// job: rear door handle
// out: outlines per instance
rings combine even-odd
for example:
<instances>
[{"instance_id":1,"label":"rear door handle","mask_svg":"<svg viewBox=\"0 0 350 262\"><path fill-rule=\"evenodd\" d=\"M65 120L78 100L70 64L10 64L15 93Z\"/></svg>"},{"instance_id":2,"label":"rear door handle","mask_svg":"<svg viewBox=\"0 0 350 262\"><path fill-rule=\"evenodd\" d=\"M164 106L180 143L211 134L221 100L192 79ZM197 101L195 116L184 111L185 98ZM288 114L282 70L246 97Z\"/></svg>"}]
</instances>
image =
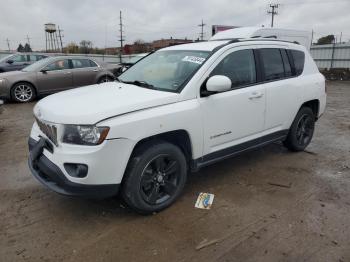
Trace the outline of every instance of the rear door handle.
<instances>
[{"instance_id":1,"label":"rear door handle","mask_svg":"<svg viewBox=\"0 0 350 262\"><path fill-rule=\"evenodd\" d=\"M95 72L98 72L98 69L94 69L91 71Z\"/></svg>"},{"instance_id":2,"label":"rear door handle","mask_svg":"<svg viewBox=\"0 0 350 262\"><path fill-rule=\"evenodd\" d=\"M252 92L250 96L249 97L250 100L262 98L263 97L263 93L259 92Z\"/></svg>"},{"instance_id":3,"label":"rear door handle","mask_svg":"<svg viewBox=\"0 0 350 262\"><path fill-rule=\"evenodd\" d=\"M65 74L71 74L71 72L65 72Z\"/></svg>"}]
</instances>

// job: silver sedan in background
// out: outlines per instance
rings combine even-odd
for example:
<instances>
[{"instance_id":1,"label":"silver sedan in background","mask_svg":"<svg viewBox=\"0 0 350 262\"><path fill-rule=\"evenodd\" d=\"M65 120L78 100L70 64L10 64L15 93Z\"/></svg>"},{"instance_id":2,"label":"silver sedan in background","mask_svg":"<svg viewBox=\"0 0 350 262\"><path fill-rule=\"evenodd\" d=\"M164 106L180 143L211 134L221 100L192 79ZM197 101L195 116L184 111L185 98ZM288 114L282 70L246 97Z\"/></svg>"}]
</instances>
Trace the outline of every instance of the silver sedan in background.
<instances>
[{"instance_id":1,"label":"silver sedan in background","mask_svg":"<svg viewBox=\"0 0 350 262\"><path fill-rule=\"evenodd\" d=\"M52 57L41 60L19 71L7 72L0 74L0 97L17 102L29 102L33 100L39 95L49 94L82 86L99 83L114 81L115 77L114 74L120 66L116 65L104 64L97 62L91 58L71 56L59 56L57 57Z\"/></svg>"}]
</instances>

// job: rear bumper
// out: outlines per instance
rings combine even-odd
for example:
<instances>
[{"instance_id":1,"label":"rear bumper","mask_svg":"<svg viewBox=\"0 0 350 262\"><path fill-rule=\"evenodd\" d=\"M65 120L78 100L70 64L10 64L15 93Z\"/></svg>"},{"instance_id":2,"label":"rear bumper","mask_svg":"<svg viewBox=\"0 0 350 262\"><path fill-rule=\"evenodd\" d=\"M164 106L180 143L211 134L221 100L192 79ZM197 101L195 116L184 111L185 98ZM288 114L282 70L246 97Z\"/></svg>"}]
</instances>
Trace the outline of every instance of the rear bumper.
<instances>
[{"instance_id":1,"label":"rear bumper","mask_svg":"<svg viewBox=\"0 0 350 262\"><path fill-rule=\"evenodd\" d=\"M97 185L90 185L75 183L68 180L58 166L51 162L45 155L41 153L37 155L33 152L38 149L38 142L31 138L30 137L28 142L30 154L28 161L29 167L34 177L51 190L63 195L83 197L86 198L105 198L117 195L120 186L119 184Z\"/></svg>"}]
</instances>

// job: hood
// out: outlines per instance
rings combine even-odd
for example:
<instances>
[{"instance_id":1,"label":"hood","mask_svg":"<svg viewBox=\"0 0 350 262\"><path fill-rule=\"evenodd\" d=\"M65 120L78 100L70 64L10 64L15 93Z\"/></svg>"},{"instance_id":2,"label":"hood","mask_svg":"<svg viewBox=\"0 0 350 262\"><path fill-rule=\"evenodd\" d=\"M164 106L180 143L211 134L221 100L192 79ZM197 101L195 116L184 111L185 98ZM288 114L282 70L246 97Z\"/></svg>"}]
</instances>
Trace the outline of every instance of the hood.
<instances>
[{"instance_id":1,"label":"hood","mask_svg":"<svg viewBox=\"0 0 350 262\"><path fill-rule=\"evenodd\" d=\"M177 102L179 94L175 93L148 89L132 85L115 82L109 82L102 84L92 85L58 93L47 97L38 102L34 108L34 114L40 119L50 122L64 124L94 124L104 119L134 111L167 104Z\"/></svg>"}]
</instances>

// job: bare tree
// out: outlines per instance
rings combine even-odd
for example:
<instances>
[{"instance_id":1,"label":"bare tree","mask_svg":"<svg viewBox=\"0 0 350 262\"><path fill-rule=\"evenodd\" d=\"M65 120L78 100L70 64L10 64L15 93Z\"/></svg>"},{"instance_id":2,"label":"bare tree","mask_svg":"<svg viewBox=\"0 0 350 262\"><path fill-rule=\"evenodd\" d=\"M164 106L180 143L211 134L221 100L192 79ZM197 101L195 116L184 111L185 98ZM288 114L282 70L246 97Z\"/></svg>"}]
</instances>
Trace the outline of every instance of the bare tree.
<instances>
[{"instance_id":1,"label":"bare tree","mask_svg":"<svg viewBox=\"0 0 350 262\"><path fill-rule=\"evenodd\" d=\"M79 51L82 53L87 54L91 52L92 48L93 45L91 41L87 40L82 40L80 43Z\"/></svg>"}]
</instances>

